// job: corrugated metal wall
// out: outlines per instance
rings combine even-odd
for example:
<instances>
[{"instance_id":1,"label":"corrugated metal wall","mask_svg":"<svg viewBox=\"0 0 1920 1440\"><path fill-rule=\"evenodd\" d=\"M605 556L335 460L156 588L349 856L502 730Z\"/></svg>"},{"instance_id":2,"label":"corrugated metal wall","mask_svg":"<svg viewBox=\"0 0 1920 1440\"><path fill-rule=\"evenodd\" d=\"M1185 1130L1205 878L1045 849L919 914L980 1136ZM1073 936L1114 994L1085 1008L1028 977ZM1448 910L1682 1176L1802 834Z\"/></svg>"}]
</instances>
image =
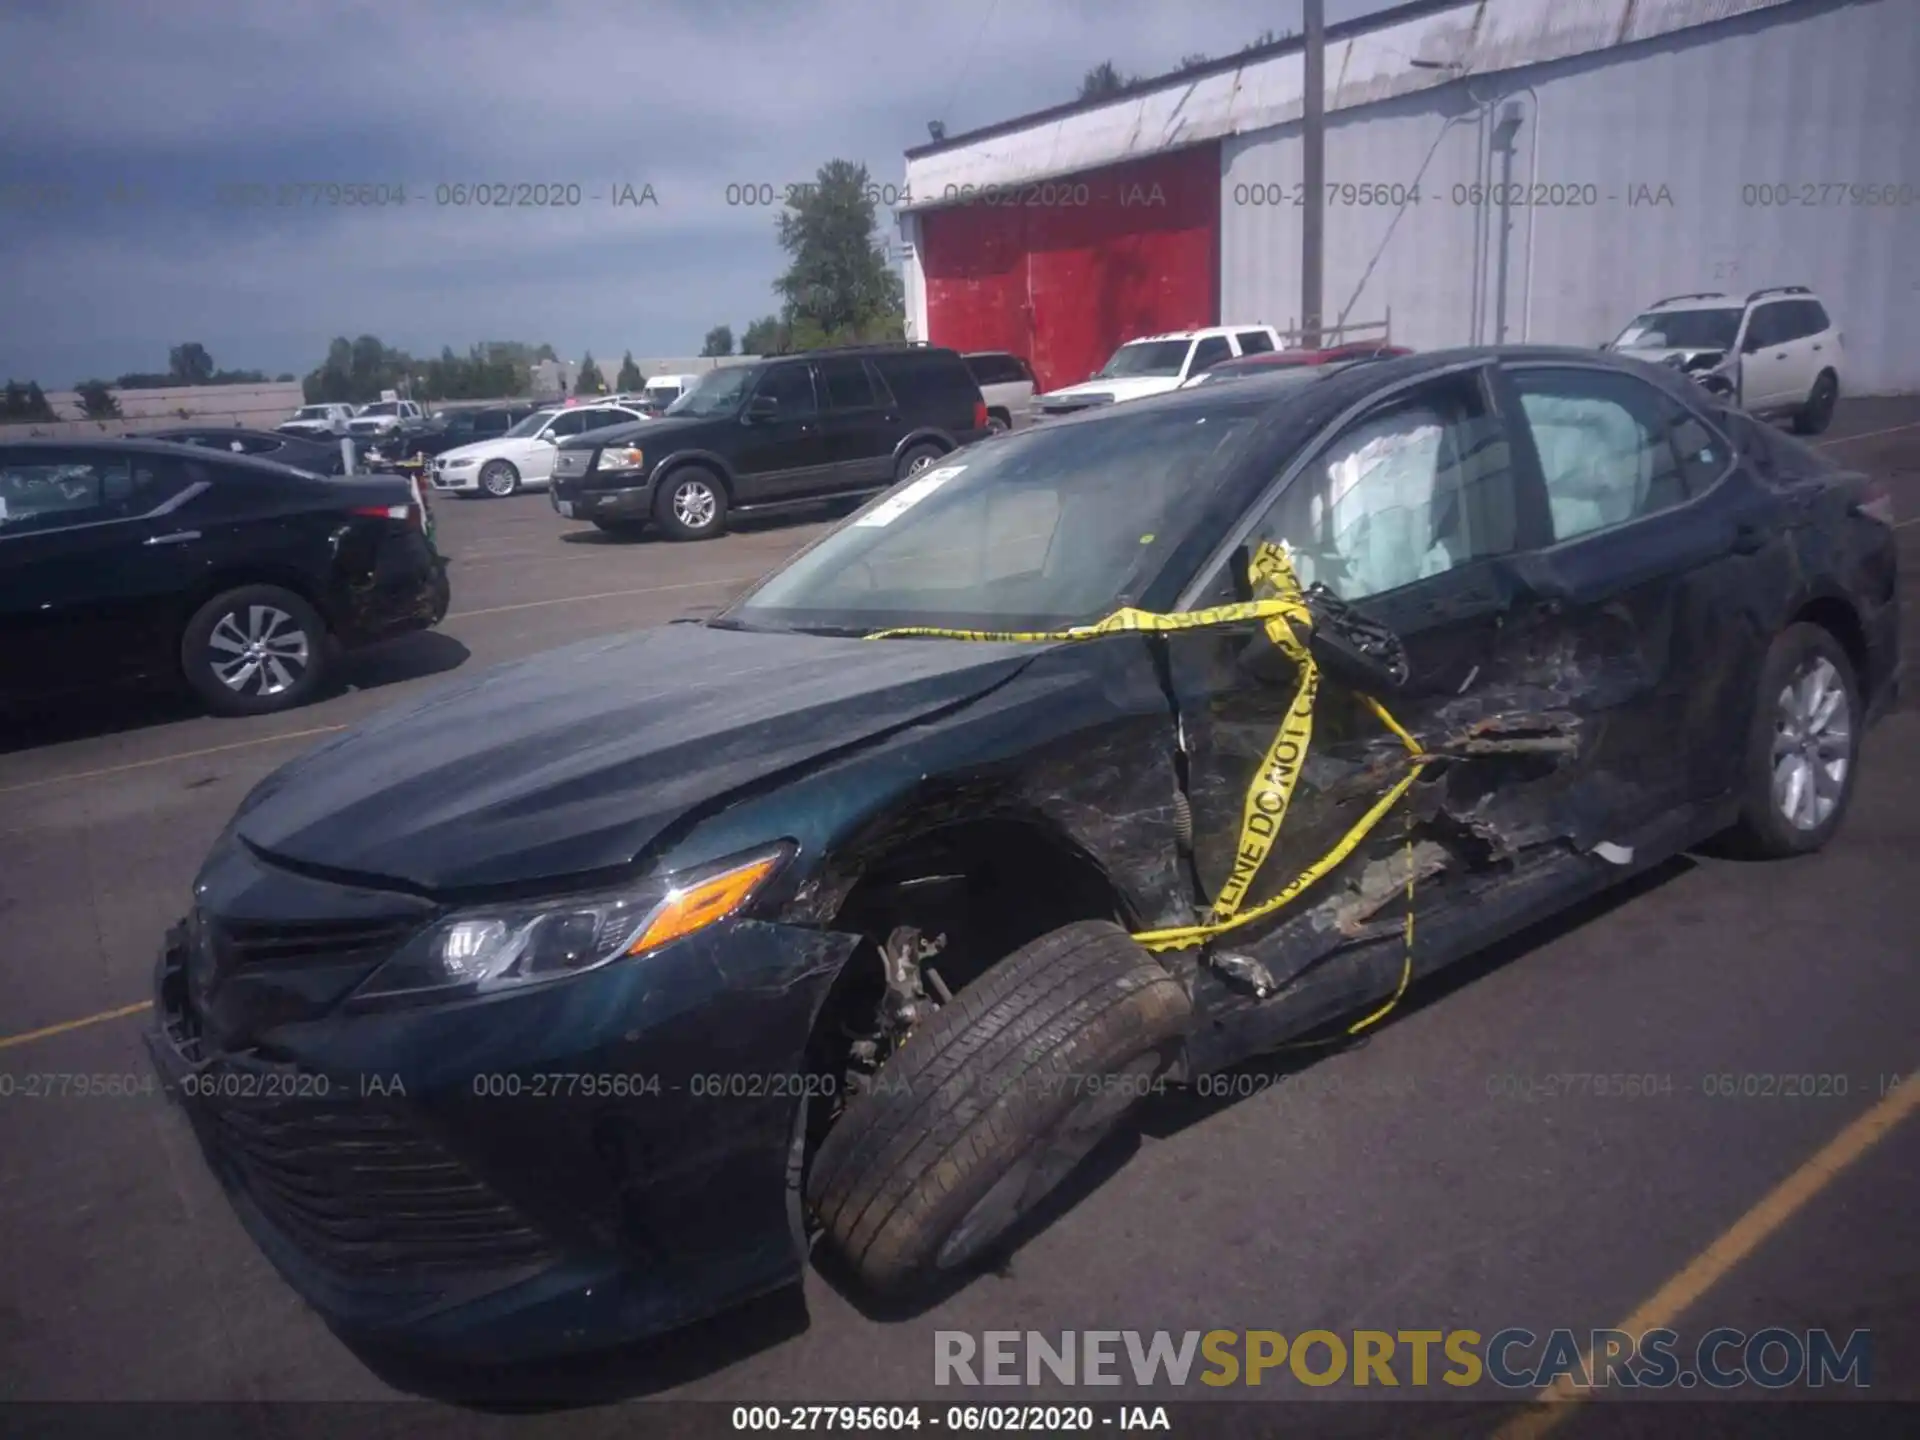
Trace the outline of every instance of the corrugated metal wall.
<instances>
[{"instance_id":1,"label":"corrugated metal wall","mask_svg":"<svg viewBox=\"0 0 1920 1440\"><path fill-rule=\"evenodd\" d=\"M1854 393L1920 390L1920 42L1920 0L1869 0L1768 10L1585 56L1467 80L1328 116L1326 179L1335 185L1419 187L1419 202L1358 189L1340 192L1327 208L1324 301L1329 318L1376 319L1391 306L1395 339L1421 348L1504 339L1590 345L1612 336L1639 306L1670 293L1806 283L1822 295L1846 335ZM1299 305L1299 127L1286 125L1225 141L1221 189L1222 310L1231 315L1297 316ZM1870 192L1848 186L1891 187L1894 203L1872 203Z\"/></svg>"},{"instance_id":2,"label":"corrugated metal wall","mask_svg":"<svg viewBox=\"0 0 1920 1440\"><path fill-rule=\"evenodd\" d=\"M993 192L993 201L933 209L918 216L917 263L926 296L927 338L963 350L1005 349L1028 357L1043 388L1084 381L1123 341L1145 334L1213 323L1218 315L1220 152L1209 144L1034 185Z\"/></svg>"}]
</instances>

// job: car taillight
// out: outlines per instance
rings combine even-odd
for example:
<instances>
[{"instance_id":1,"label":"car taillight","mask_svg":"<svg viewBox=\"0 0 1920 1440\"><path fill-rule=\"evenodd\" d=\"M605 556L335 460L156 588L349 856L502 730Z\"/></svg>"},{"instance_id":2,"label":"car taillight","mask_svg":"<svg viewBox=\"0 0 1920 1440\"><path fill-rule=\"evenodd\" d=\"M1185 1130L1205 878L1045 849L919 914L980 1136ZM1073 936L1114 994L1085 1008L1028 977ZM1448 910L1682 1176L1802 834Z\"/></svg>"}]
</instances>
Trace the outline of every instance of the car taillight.
<instances>
[{"instance_id":1,"label":"car taillight","mask_svg":"<svg viewBox=\"0 0 1920 1440\"><path fill-rule=\"evenodd\" d=\"M988 424L988 411L984 400L977 400L974 405L973 428L977 430L986 428Z\"/></svg>"},{"instance_id":2,"label":"car taillight","mask_svg":"<svg viewBox=\"0 0 1920 1440\"><path fill-rule=\"evenodd\" d=\"M409 504L387 506L372 506L354 507L351 513L356 515L405 521L412 518L414 507Z\"/></svg>"},{"instance_id":3,"label":"car taillight","mask_svg":"<svg viewBox=\"0 0 1920 1440\"><path fill-rule=\"evenodd\" d=\"M1876 480L1867 481L1862 487L1858 497L1851 507L1854 513L1890 527L1896 524L1891 490L1884 481Z\"/></svg>"}]
</instances>

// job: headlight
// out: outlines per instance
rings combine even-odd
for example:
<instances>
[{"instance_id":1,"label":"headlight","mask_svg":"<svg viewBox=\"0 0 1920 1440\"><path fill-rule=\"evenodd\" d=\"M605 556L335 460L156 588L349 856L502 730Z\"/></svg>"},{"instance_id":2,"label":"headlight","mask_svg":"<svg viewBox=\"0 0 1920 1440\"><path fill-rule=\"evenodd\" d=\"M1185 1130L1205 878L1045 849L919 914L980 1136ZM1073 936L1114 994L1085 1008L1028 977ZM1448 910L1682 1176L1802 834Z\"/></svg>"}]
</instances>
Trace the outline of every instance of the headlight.
<instances>
[{"instance_id":1,"label":"headlight","mask_svg":"<svg viewBox=\"0 0 1920 1440\"><path fill-rule=\"evenodd\" d=\"M447 468L457 469L470 467L476 463L473 457L448 458L442 462Z\"/></svg>"},{"instance_id":2,"label":"headlight","mask_svg":"<svg viewBox=\"0 0 1920 1440\"><path fill-rule=\"evenodd\" d=\"M432 992L477 994L584 973L624 958L639 956L714 924L741 909L793 851L786 843L680 876L657 876L612 889L550 899L465 909L444 917L408 941L357 989L355 998L382 998Z\"/></svg>"},{"instance_id":3,"label":"headlight","mask_svg":"<svg viewBox=\"0 0 1920 1440\"><path fill-rule=\"evenodd\" d=\"M603 473L615 471L636 471L644 468L644 455L641 449L633 447L605 447L599 452L598 470Z\"/></svg>"}]
</instances>

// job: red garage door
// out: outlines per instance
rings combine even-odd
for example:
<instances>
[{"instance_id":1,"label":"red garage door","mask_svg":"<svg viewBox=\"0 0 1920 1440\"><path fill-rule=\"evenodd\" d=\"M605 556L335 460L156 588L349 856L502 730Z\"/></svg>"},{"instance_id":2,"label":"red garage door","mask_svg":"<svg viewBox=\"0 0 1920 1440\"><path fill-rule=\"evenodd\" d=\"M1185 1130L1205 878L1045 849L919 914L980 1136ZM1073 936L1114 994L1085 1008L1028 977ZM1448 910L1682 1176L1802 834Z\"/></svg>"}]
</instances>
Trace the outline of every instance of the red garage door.
<instances>
[{"instance_id":1,"label":"red garage door","mask_svg":"<svg viewBox=\"0 0 1920 1440\"><path fill-rule=\"evenodd\" d=\"M996 204L981 202L931 211L924 217L920 250L928 297L929 340L964 350L1009 350L1028 357L1043 389L1085 381L1123 341L1142 335L1218 323L1219 151L1210 144L995 194Z\"/></svg>"}]
</instances>

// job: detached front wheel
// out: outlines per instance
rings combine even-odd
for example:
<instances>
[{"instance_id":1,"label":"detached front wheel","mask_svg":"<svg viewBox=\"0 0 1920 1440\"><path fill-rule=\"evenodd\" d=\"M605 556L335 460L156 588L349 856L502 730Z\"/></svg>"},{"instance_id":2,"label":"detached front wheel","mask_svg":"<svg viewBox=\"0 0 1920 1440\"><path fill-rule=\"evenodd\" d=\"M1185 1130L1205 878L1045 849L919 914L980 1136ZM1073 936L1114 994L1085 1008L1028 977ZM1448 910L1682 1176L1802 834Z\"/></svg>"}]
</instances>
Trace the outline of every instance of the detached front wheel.
<instances>
[{"instance_id":1,"label":"detached front wheel","mask_svg":"<svg viewBox=\"0 0 1920 1440\"><path fill-rule=\"evenodd\" d=\"M1192 1004L1171 974L1115 924L1089 920L1052 931L1006 957L921 1025L878 1073L874 1087L852 1099L816 1154L807 1186L808 1201L832 1245L868 1287L880 1294L907 1293L971 1265L1007 1237L1152 1090L1177 1058Z\"/></svg>"}]
</instances>

